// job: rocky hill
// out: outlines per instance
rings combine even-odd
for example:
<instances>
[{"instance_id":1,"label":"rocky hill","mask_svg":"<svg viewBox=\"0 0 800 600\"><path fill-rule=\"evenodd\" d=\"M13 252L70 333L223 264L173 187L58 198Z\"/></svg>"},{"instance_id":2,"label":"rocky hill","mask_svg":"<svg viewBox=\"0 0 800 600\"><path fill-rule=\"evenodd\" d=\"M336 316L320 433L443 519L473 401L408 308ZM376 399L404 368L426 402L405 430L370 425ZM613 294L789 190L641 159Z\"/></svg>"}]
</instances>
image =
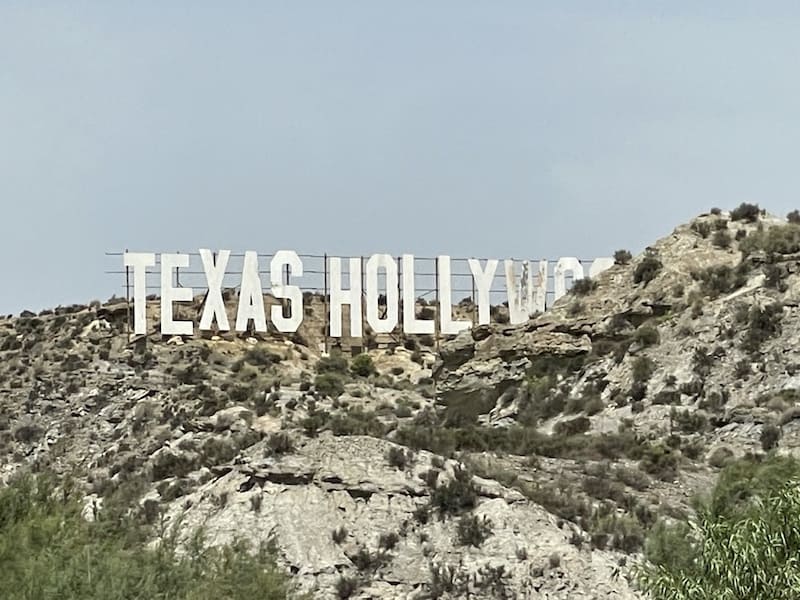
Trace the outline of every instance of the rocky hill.
<instances>
[{"instance_id":1,"label":"rocky hill","mask_svg":"<svg viewBox=\"0 0 800 600\"><path fill-rule=\"evenodd\" d=\"M646 533L657 521L691 513L693 497L709 489L721 467L736 457L774 450L790 453L800 444L800 352L794 347L800 333L800 226L745 205L729 213L715 210L681 226L633 259L618 252L618 264L594 280L582 280L551 310L521 326L498 325L475 328L442 345L440 353L411 339L352 358L321 355L312 332L290 337L128 338L125 302L76 306L0 319L0 477L5 482L22 471L50 471L76 479L85 496L85 517L92 520L108 498L123 499L143 520L168 526L179 523L185 540L201 525L212 543L222 544L237 538L274 542L280 562L300 590L321 598L638 598L628 570L641 556Z\"/></svg>"}]
</instances>

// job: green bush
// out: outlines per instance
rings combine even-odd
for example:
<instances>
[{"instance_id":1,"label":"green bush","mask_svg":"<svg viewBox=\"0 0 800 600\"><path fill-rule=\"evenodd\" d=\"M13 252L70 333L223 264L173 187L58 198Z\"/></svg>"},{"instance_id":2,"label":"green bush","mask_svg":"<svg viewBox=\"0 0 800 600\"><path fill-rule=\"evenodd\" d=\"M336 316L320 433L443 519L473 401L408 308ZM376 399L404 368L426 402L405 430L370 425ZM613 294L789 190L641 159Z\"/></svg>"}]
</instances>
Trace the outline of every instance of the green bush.
<instances>
[{"instance_id":1,"label":"green bush","mask_svg":"<svg viewBox=\"0 0 800 600\"><path fill-rule=\"evenodd\" d=\"M709 236L711 231L711 227L709 223L705 221L695 221L690 226L691 230L698 234L704 239Z\"/></svg>"},{"instance_id":2,"label":"green bush","mask_svg":"<svg viewBox=\"0 0 800 600\"><path fill-rule=\"evenodd\" d=\"M775 425L768 424L763 427L760 436L760 442L764 451L769 451L776 447L781 437L781 430Z\"/></svg>"},{"instance_id":3,"label":"green bush","mask_svg":"<svg viewBox=\"0 0 800 600\"><path fill-rule=\"evenodd\" d=\"M644 455L638 466L643 470L650 475L662 480L669 481L674 480L677 476L679 461L678 456L671 449L660 443L649 447L645 450Z\"/></svg>"},{"instance_id":4,"label":"green bush","mask_svg":"<svg viewBox=\"0 0 800 600\"><path fill-rule=\"evenodd\" d=\"M632 368L633 381L643 383L648 381L654 372L655 366L650 358L642 356L637 358L633 361Z\"/></svg>"},{"instance_id":5,"label":"green bush","mask_svg":"<svg viewBox=\"0 0 800 600\"><path fill-rule=\"evenodd\" d=\"M636 267L633 274L633 280L635 284L644 283L645 285L654 279L663 266L660 260L653 254L649 254L643 258Z\"/></svg>"},{"instance_id":6,"label":"green bush","mask_svg":"<svg viewBox=\"0 0 800 600\"><path fill-rule=\"evenodd\" d=\"M758 205L743 202L738 207L731 211L730 216L732 221L738 221L740 220L748 222L756 222L762 211Z\"/></svg>"},{"instance_id":7,"label":"green bush","mask_svg":"<svg viewBox=\"0 0 800 600\"><path fill-rule=\"evenodd\" d=\"M584 433L591 428L591 422L586 416L581 416L570 420L561 421L555 424L554 429L554 433L557 435L574 435Z\"/></svg>"},{"instance_id":8,"label":"green bush","mask_svg":"<svg viewBox=\"0 0 800 600\"><path fill-rule=\"evenodd\" d=\"M731 236L727 230L717 230L712 238L713 245L717 247L722 249L726 249L730 247L732 240Z\"/></svg>"},{"instance_id":9,"label":"green bush","mask_svg":"<svg viewBox=\"0 0 800 600\"><path fill-rule=\"evenodd\" d=\"M597 282L587 277L580 279L575 279L570 290L573 294L581 296L586 295L593 291L597 288Z\"/></svg>"},{"instance_id":10,"label":"green bush","mask_svg":"<svg viewBox=\"0 0 800 600\"><path fill-rule=\"evenodd\" d=\"M657 328L649 325L642 325L634 332L634 340L644 346L650 346L657 345L660 341L659 333Z\"/></svg>"},{"instance_id":11,"label":"green bush","mask_svg":"<svg viewBox=\"0 0 800 600\"><path fill-rule=\"evenodd\" d=\"M317 373L335 373L343 375L348 372L348 363L347 358L338 351L334 351L329 356L323 357L317 362Z\"/></svg>"},{"instance_id":12,"label":"green bush","mask_svg":"<svg viewBox=\"0 0 800 600\"><path fill-rule=\"evenodd\" d=\"M703 294L712 298L715 298L722 294L728 294L740 288L746 283L747 279L745 268L743 265L733 268L727 265L718 265L708 267L702 270L693 272L691 277L700 282L700 289Z\"/></svg>"},{"instance_id":13,"label":"green bush","mask_svg":"<svg viewBox=\"0 0 800 600\"><path fill-rule=\"evenodd\" d=\"M280 362L282 358L278 355L269 351L263 347L255 346L246 351L243 357L244 361L252 365L266 367Z\"/></svg>"},{"instance_id":14,"label":"green bush","mask_svg":"<svg viewBox=\"0 0 800 600\"><path fill-rule=\"evenodd\" d=\"M317 392L328 397L335 398L344 393L344 382L342 376L334 372L323 372L315 376L314 383L314 387Z\"/></svg>"},{"instance_id":15,"label":"green bush","mask_svg":"<svg viewBox=\"0 0 800 600\"><path fill-rule=\"evenodd\" d=\"M477 491L474 485L472 475L466 470L457 467L454 472L454 477L445 484L437 487L432 491L431 498L431 503L432 507L440 510L443 514L452 513L456 513L464 509L469 509L474 508L477 502Z\"/></svg>"},{"instance_id":16,"label":"green bush","mask_svg":"<svg viewBox=\"0 0 800 600\"><path fill-rule=\"evenodd\" d=\"M691 523L679 522L672 525L660 524L653 528L646 545L647 563L636 568L635 575L641 589L654 600L683 600L712 598L794 600L800 591L800 567L796 559L800 551L800 529L795 525L800 519L800 467L795 459L773 456L762 462L747 460L737 461L723 471L709 499L701 501L697 516Z\"/></svg>"},{"instance_id":17,"label":"green bush","mask_svg":"<svg viewBox=\"0 0 800 600\"><path fill-rule=\"evenodd\" d=\"M382 422L378 419L375 411L366 411L359 407L349 409L343 413L335 414L330 417L327 424L335 436L352 435L364 435L381 438L386 432L386 428Z\"/></svg>"},{"instance_id":18,"label":"green bush","mask_svg":"<svg viewBox=\"0 0 800 600\"><path fill-rule=\"evenodd\" d=\"M783 305L779 303L775 303L761 307L755 305L751 307L748 313L747 329L742 344L742 349L747 352L754 353L759 351L762 344L769 339L781 332L781 322L783 310Z\"/></svg>"},{"instance_id":19,"label":"green bush","mask_svg":"<svg viewBox=\"0 0 800 600\"><path fill-rule=\"evenodd\" d=\"M351 362L350 369L353 374L362 377L368 377L377 373L377 371L370 355L366 353L362 353L355 357Z\"/></svg>"},{"instance_id":20,"label":"green bush","mask_svg":"<svg viewBox=\"0 0 800 600\"><path fill-rule=\"evenodd\" d=\"M457 537L459 545L480 547L492 532L492 522L485 516L481 519L474 515L464 515L459 520L457 524Z\"/></svg>"},{"instance_id":21,"label":"green bush","mask_svg":"<svg viewBox=\"0 0 800 600\"><path fill-rule=\"evenodd\" d=\"M17 479L0 493L0 597L21 600L132 600L136 599L215 600L222 598L244 598L281 599L290 597L289 580L276 568L272 551L264 545L253 554L243 541L219 548L206 547L201 536L196 534L185 553L178 553L175 536L170 533L163 535L158 546L151 550L147 545L149 530L110 502L99 512L94 522L87 522L81 516L81 502L69 490L69 485L57 491L51 478L40 476Z\"/></svg>"},{"instance_id":22,"label":"green bush","mask_svg":"<svg viewBox=\"0 0 800 600\"><path fill-rule=\"evenodd\" d=\"M740 242L740 249L745 257L758 251L768 255L786 255L800 252L800 225L793 223L770 227L764 230L753 232Z\"/></svg>"},{"instance_id":23,"label":"green bush","mask_svg":"<svg viewBox=\"0 0 800 600\"><path fill-rule=\"evenodd\" d=\"M632 254L628 250L622 249L616 251L613 256L615 264L622 265L626 265L632 260Z\"/></svg>"}]
</instances>

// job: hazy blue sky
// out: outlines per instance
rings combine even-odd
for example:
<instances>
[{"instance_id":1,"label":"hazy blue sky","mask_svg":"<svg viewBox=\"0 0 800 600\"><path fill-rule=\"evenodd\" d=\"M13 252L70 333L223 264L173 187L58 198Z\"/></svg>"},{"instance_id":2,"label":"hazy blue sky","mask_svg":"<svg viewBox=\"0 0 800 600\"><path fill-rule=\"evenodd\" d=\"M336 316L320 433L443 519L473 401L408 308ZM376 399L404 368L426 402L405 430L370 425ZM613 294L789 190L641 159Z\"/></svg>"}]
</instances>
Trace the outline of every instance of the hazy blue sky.
<instances>
[{"instance_id":1,"label":"hazy blue sky","mask_svg":"<svg viewBox=\"0 0 800 600\"><path fill-rule=\"evenodd\" d=\"M778 215L799 206L800 158L800 14L792 4L697 2L336 2L3 2L0 6L0 205L2 209L0 313L110 297L119 281L105 274L105 251L125 248L160 251L218 248L366 254L377 252L543 258L608 255L620 247L637 252L684 220L715 205L728 209L744 201L757 202Z\"/></svg>"}]
</instances>

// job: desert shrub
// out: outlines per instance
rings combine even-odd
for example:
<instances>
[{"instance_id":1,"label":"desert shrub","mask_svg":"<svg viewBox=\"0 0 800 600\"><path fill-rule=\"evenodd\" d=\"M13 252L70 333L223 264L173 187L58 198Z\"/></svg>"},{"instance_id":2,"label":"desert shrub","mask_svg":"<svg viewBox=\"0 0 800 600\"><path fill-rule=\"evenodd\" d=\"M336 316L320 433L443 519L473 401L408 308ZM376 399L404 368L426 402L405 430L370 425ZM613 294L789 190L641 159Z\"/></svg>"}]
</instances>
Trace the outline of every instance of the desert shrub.
<instances>
[{"instance_id":1,"label":"desert shrub","mask_svg":"<svg viewBox=\"0 0 800 600\"><path fill-rule=\"evenodd\" d=\"M306 417L301 421L301 425L303 428L306 435L310 437L316 437L318 433L327 423L330 416L327 412L318 410L312 410L307 417Z\"/></svg>"},{"instance_id":2,"label":"desert shrub","mask_svg":"<svg viewBox=\"0 0 800 600\"><path fill-rule=\"evenodd\" d=\"M742 342L742 349L747 352L752 353L758 352L762 344L766 341L779 333L781 329L781 322L783 310L783 305L779 303L775 303L761 307L753 305L749 310L748 315L747 329Z\"/></svg>"},{"instance_id":3,"label":"desert shrub","mask_svg":"<svg viewBox=\"0 0 800 600\"><path fill-rule=\"evenodd\" d=\"M363 353L355 357L350 365L350 369L353 374L362 377L368 377L377 373L377 371L369 354Z\"/></svg>"},{"instance_id":4,"label":"desert shrub","mask_svg":"<svg viewBox=\"0 0 800 600\"><path fill-rule=\"evenodd\" d=\"M711 227L709 223L705 221L695 221L690 225L691 230L698 234L701 237L705 239L709 236L711 231Z\"/></svg>"},{"instance_id":5,"label":"desert shrub","mask_svg":"<svg viewBox=\"0 0 800 600\"><path fill-rule=\"evenodd\" d=\"M650 346L657 345L660 341L659 333L657 328L649 325L642 325L634 332L634 340L644 346Z\"/></svg>"},{"instance_id":6,"label":"desert shrub","mask_svg":"<svg viewBox=\"0 0 800 600\"><path fill-rule=\"evenodd\" d=\"M769 451L776 447L781 437L781 431L776 425L768 424L762 428L760 436L760 442L764 451Z\"/></svg>"},{"instance_id":7,"label":"desert shrub","mask_svg":"<svg viewBox=\"0 0 800 600\"><path fill-rule=\"evenodd\" d=\"M345 600L352 597L359 589L359 578L342 575L336 580L335 586L336 596L341 600Z\"/></svg>"},{"instance_id":8,"label":"desert shrub","mask_svg":"<svg viewBox=\"0 0 800 600\"><path fill-rule=\"evenodd\" d=\"M764 265L764 273L765 277L764 282L767 287L777 290L784 293L788 288L785 280L788 274L788 273L785 267L781 265L771 264Z\"/></svg>"},{"instance_id":9,"label":"desert shrub","mask_svg":"<svg viewBox=\"0 0 800 600\"><path fill-rule=\"evenodd\" d=\"M712 298L715 298L722 294L728 294L743 286L747 282L746 273L743 267L733 268L727 265L715 265L692 273L692 277L696 280L700 282L700 289L701 293Z\"/></svg>"},{"instance_id":10,"label":"desert shrub","mask_svg":"<svg viewBox=\"0 0 800 600\"><path fill-rule=\"evenodd\" d=\"M764 230L753 232L740 242L740 249L745 256L758 252L762 252L769 256L794 254L800 251L800 225L790 223L785 225L770 227Z\"/></svg>"},{"instance_id":11,"label":"desert shrub","mask_svg":"<svg viewBox=\"0 0 800 600\"><path fill-rule=\"evenodd\" d=\"M646 473L661 480L670 481L676 479L679 462L678 456L671 449L664 445L659 443L648 447L644 452L644 455L638 466Z\"/></svg>"},{"instance_id":12,"label":"desert shrub","mask_svg":"<svg viewBox=\"0 0 800 600\"><path fill-rule=\"evenodd\" d=\"M293 444L290 436L284 432L277 432L270 434L267 440L267 445L271 452L277 455L291 453L294 449Z\"/></svg>"},{"instance_id":13,"label":"desert shrub","mask_svg":"<svg viewBox=\"0 0 800 600\"><path fill-rule=\"evenodd\" d=\"M712 244L717 247L722 249L726 249L730 247L732 240L730 233L726 230L717 230L712 238Z\"/></svg>"},{"instance_id":14,"label":"desert shrub","mask_svg":"<svg viewBox=\"0 0 800 600\"><path fill-rule=\"evenodd\" d=\"M730 449L724 446L720 446L713 451L708 457L708 464L713 467L720 469L725 467L731 463L734 459L734 454Z\"/></svg>"},{"instance_id":15,"label":"desert shrub","mask_svg":"<svg viewBox=\"0 0 800 600\"><path fill-rule=\"evenodd\" d=\"M458 520L456 529L458 544L466 546L480 547L492 532L492 523L486 516L479 518L474 515L469 514L463 516Z\"/></svg>"},{"instance_id":16,"label":"desert shrub","mask_svg":"<svg viewBox=\"0 0 800 600\"><path fill-rule=\"evenodd\" d=\"M369 550L361 546L353 555L349 557L358 571L363 572L375 571L385 564L387 561L387 556L381 551L373 553L369 552Z\"/></svg>"},{"instance_id":17,"label":"desert shrub","mask_svg":"<svg viewBox=\"0 0 800 600\"><path fill-rule=\"evenodd\" d=\"M314 381L314 387L317 392L327 397L335 398L344 393L344 382L341 375L334 372L324 372L316 375Z\"/></svg>"},{"instance_id":18,"label":"desert shrub","mask_svg":"<svg viewBox=\"0 0 800 600\"><path fill-rule=\"evenodd\" d=\"M621 265L627 265L631 261L632 255L629 251L624 249L616 250L613 257L616 264Z\"/></svg>"},{"instance_id":19,"label":"desert shrub","mask_svg":"<svg viewBox=\"0 0 800 600\"><path fill-rule=\"evenodd\" d=\"M258 346L254 346L246 351L243 357L244 361L252 365L265 367L281 362L281 357L274 353L270 352L265 348Z\"/></svg>"},{"instance_id":20,"label":"desert shrub","mask_svg":"<svg viewBox=\"0 0 800 600\"><path fill-rule=\"evenodd\" d=\"M331 531L331 538L334 543L338 545L343 543L347 537L348 533L345 527L341 526Z\"/></svg>"},{"instance_id":21,"label":"desert shrub","mask_svg":"<svg viewBox=\"0 0 800 600\"><path fill-rule=\"evenodd\" d=\"M470 509L475 507L477 500L477 491L473 482L472 476L467 470L456 467L454 471L454 477L432 491L431 496L431 506L439 510L444 514L449 513L456 513L464 509Z\"/></svg>"},{"instance_id":22,"label":"desert shrub","mask_svg":"<svg viewBox=\"0 0 800 600\"><path fill-rule=\"evenodd\" d=\"M379 548L390 551L396 546L399 541L399 537L397 533L393 532L384 533L379 536L379 540L378 542Z\"/></svg>"},{"instance_id":23,"label":"desert shrub","mask_svg":"<svg viewBox=\"0 0 800 600\"><path fill-rule=\"evenodd\" d=\"M322 357L317 364L317 373L335 373L345 375L348 371L348 360L341 352L335 351L328 356Z\"/></svg>"},{"instance_id":24,"label":"desert shrub","mask_svg":"<svg viewBox=\"0 0 800 600\"><path fill-rule=\"evenodd\" d=\"M800 211L796 210L792 210L794 211L789 212L786 217L788 222L794 224L800 224Z\"/></svg>"},{"instance_id":25,"label":"desert shrub","mask_svg":"<svg viewBox=\"0 0 800 600\"><path fill-rule=\"evenodd\" d=\"M678 390L670 389L663 389L653 396L652 401L653 405L670 405L679 404L682 396Z\"/></svg>"},{"instance_id":26,"label":"desert shrub","mask_svg":"<svg viewBox=\"0 0 800 600\"><path fill-rule=\"evenodd\" d=\"M376 437L382 437L386 431L386 427L377 417L375 411L368 411L358 407L352 407L341 413L333 414L329 419L327 425L335 436L352 435L364 435Z\"/></svg>"},{"instance_id":27,"label":"desert shrub","mask_svg":"<svg viewBox=\"0 0 800 600\"><path fill-rule=\"evenodd\" d=\"M655 366L651 359L644 356L640 356L633 361L632 368L632 374L634 382L644 382L648 381L654 372Z\"/></svg>"},{"instance_id":28,"label":"desert shrub","mask_svg":"<svg viewBox=\"0 0 800 600\"><path fill-rule=\"evenodd\" d=\"M753 222L757 221L762 211L758 205L743 202L738 207L731 211L730 216L732 221L740 221Z\"/></svg>"},{"instance_id":29,"label":"desert shrub","mask_svg":"<svg viewBox=\"0 0 800 600\"><path fill-rule=\"evenodd\" d=\"M601 546L613 550L618 550L630 554L639 551L645 542L645 532L641 524L633 517L612 515L594 517L591 527L592 540L602 540Z\"/></svg>"},{"instance_id":30,"label":"desert shrub","mask_svg":"<svg viewBox=\"0 0 800 600\"><path fill-rule=\"evenodd\" d=\"M395 446L389 448L386 454L386 460L390 466L403 470L413 461L414 455L410 450Z\"/></svg>"},{"instance_id":31,"label":"desert shrub","mask_svg":"<svg viewBox=\"0 0 800 600\"><path fill-rule=\"evenodd\" d=\"M586 432L591 428L591 422L586 416L581 416L576 418L559 422L554 425L554 433L558 435L574 435Z\"/></svg>"},{"instance_id":32,"label":"desert shrub","mask_svg":"<svg viewBox=\"0 0 800 600\"><path fill-rule=\"evenodd\" d=\"M715 356L711 353L707 352L704 348L699 347L694 350L692 357L692 367L695 374L701 378L707 376L710 372L715 360Z\"/></svg>"},{"instance_id":33,"label":"desert shrub","mask_svg":"<svg viewBox=\"0 0 800 600\"><path fill-rule=\"evenodd\" d=\"M663 266L660 260L652 253L647 255L639 262L634 271L633 276L634 283L644 283L645 285L654 279Z\"/></svg>"},{"instance_id":34,"label":"desert shrub","mask_svg":"<svg viewBox=\"0 0 800 600\"><path fill-rule=\"evenodd\" d=\"M672 408L670 415L674 425L682 432L688 434L702 432L706 428L708 421L704 415L698 412L686 410L682 411L677 411Z\"/></svg>"},{"instance_id":35,"label":"desert shrub","mask_svg":"<svg viewBox=\"0 0 800 600\"><path fill-rule=\"evenodd\" d=\"M690 567L697 554L697 549L692 545L690 536L691 528L685 521L679 521L669 522L661 518L651 529L648 533L644 548L645 556L651 564L659 566L675 565L681 568Z\"/></svg>"},{"instance_id":36,"label":"desert shrub","mask_svg":"<svg viewBox=\"0 0 800 600\"><path fill-rule=\"evenodd\" d=\"M585 277L581 279L575 279L570 290L573 294L578 295L584 295L588 294L597 288L597 282L588 277Z\"/></svg>"},{"instance_id":37,"label":"desert shrub","mask_svg":"<svg viewBox=\"0 0 800 600\"><path fill-rule=\"evenodd\" d=\"M44 476L18 479L0 492L0 563L4 566L0 578L0 597L25 599L54 598L69 600L132 600L142 598L167 598L179 600L213 600L219 598L261 598L273 600L291 597L289 581L275 565L274 553L267 545L254 549L241 540L218 548L208 547L199 532L192 537L187 553L177 551L177 529L161 534L158 548L146 545L152 530L130 514L127 507L108 501L92 523L81 518L82 503L66 482L56 489L54 480Z\"/></svg>"}]
</instances>

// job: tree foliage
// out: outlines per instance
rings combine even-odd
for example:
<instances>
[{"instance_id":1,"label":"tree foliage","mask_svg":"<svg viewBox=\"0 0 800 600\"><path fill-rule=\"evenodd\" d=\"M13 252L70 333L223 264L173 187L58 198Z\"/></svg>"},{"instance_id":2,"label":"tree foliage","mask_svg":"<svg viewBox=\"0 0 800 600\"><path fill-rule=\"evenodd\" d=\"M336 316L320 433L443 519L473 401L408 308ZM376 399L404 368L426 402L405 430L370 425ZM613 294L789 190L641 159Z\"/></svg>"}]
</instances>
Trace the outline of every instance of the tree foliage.
<instances>
[{"instance_id":1,"label":"tree foliage","mask_svg":"<svg viewBox=\"0 0 800 600\"><path fill-rule=\"evenodd\" d=\"M184 551L179 553L175 535L164 533L152 548L147 544L148 530L121 511L104 508L91 523L81 516L82 505L63 485L58 488L47 477L18 479L0 493L0 598L23 600L120 600L139 599L160 600L213 600L247 598L273 600L289 598L288 578L276 569L271 551L266 546L253 553L243 542L219 548L207 547L198 533Z\"/></svg>"},{"instance_id":2,"label":"tree foliage","mask_svg":"<svg viewBox=\"0 0 800 600\"><path fill-rule=\"evenodd\" d=\"M753 600L757 599L786 600L800 598L800 467L795 459L773 457L762 463L747 460L734 463L724 471L710 498L700 505L696 519L671 525L659 524L653 531L647 543L647 563L639 566L636 573L639 585L655 600Z\"/></svg>"}]
</instances>

